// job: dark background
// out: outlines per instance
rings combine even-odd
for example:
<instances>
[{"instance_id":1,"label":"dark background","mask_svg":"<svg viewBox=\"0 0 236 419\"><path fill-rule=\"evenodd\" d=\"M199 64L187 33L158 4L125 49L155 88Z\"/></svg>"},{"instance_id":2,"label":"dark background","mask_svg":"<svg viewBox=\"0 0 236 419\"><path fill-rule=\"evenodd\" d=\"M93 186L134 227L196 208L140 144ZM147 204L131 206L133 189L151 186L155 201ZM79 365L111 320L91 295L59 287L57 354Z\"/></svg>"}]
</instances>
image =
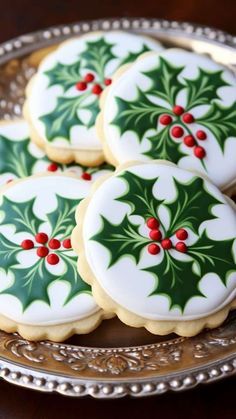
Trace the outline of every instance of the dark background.
<instances>
[{"instance_id":1,"label":"dark background","mask_svg":"<svg viewBox=\"0 0 236 419\"><path fill-rule=\"evenodd\" d=\"M65 418L104 419L108 418L115 419L131 418L137 419L147 417L159 418L192 419L218 418L227 419L236 417L235 394L236 378L231 378L215 384L204 386L182 393L171 393L156 397L144 399L122 399L114 401L101 401L90 399L72 399L53 394L43 394L15 387L2 381L0 383L0 419L25 418L44 419ZM107 17L152 17L193 22L217 27L236 35L236 0L113 0L85 0L0 0L0 42L16 36L52 25L67 23L85 19L93 19Z\"/></svg>"}]
</instances>

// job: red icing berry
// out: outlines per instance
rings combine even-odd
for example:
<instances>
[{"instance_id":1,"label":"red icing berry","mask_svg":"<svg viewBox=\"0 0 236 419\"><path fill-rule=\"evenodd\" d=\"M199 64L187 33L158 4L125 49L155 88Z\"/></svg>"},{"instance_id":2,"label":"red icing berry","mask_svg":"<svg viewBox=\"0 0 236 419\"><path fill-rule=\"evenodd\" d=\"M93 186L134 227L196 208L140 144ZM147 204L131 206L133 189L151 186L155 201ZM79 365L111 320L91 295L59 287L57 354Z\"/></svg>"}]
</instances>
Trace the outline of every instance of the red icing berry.
<instances>
[{"instance_id":1,"label":"red icing berry","mask_svg":"<svg viewBox=\"0 0 236 419\"><path fill-rule=\"evenodd\" d=\"M42 258L46 257L48 255L49 251L47 247L43 246L39 247L37 249L37 255Z\"/></svg>"},{"instance_id":2,"label":"red icing berry","mask_svg":"<svg viewBox=\"0 0 236 419\"><path fill-rule=\"evenodd\" d=\"M164 239L163 239L161 243L162 248L166 250L167 250L171 249L172 245L172 243L170 239L168 238Z\"/></svg>"},{"instance_id":3,"label":"red icing berry","mask_svg":"<svg viewBox=\"0 0 236 419\"><path fill-rule=\"evenodd\" d=\"M55 163L52 163L48 165L47 170L53 172L57 171L58 167L59 166Z\"/></svg>"},{"instance_id":4,"label":"red icing berry","mask_svg":"<svg viewBox=\"0 0 236 419\"><path fill-rule=\"evenodd\" d=\"M206 132L202 130L198 130L196 133L197 138L200 140L205 140L207 137Z\"/></svg>"},{"instance_id":5,"label":"red icing berry","mask_svg":"<svg viewBox=\"0 0 236 419\"><path fill-rule=\"evenodd\" d=\"M51 265L55 265L59 263L59 259L60 260L58 255L54 253L52 253L48 255L47 258L47 262Z\"/></svg>"},{"instance_id":6,"label":"red icing berry","mask_svg":"<svg viewBox=\"0 0 236 419\"><path fill-rule=\"evenodd\" d=\"M92 89L92 93L98 95L100 95L103 90L101 86L99 84L95 84Z\"/></svg>"},{"instance_id":7,"label":"red icing berry","mask_svg":"<svg viewBox=\"0 0 236 419\"><path fill-rule=\"evenodd\" d=\"M173 136L173 137L178 138L182 137L184 133L184 132L183 128L179 126L176 126L172 128L171 132Z\"/></svg>"},{"instance_id":8,"label":"red icing berry","mask_svg":"<svg viewBox=\"0 0 236 419\"><path fill-rule=\"evenodd\" d=\"M163 125L169 125L172 121L172 119L170 115L162 115L160 118L160 123Z\"/></svg>"},{"instance_id":9,"label":"red icing berry","mask_svg":"<svg viewBox=\"0 0 236 419\"><path fill-rule=\"evenodd\" d=\"M184 229L179 229L176 233L176 237L180 240L186 240L188 236L188 232Z\"/></svg>"},{"instance_id":10,"label":"red icing berry","mask_svg":"<svg viewBox=\"0 0 236 419\"><path fill-rule=\"evenodd\" d=\"M154 229L155 230L151 230L149 234L149 236L152 240L156 241L160 241L162 237L162 234L160 230Z\"/></svg>"},{"instance_id":11,"label":"red icing berry","mask_svg":"<svg viewBox=\"0 0 236 419\"><path fill-rule=\"evenodd\" d=\"M61 245L60 241L57 239L54 238L50 239L50 240L48 244L51 249L59 249Z\"/></svg>"},{"instance_id":12,"label":"red icing berry","mask_svg":"<svg viewBox=\"0 0 236 419\"><path fill-rule=\"evenodd\" d=\"M35 237L36 242L42 244L43 244L47 243L48 239L48 237L46 233L40 232L41 233L37 233Z\"/></svg>"},{"instance_id":13,"label":"red icing berry","mask_svg":"<svg viewBox=\"0 0 236 419\"><path fill-rule=\"evenodd\" d=\"M147 224L148 228L153 229L151 230L158 229L159 225L159 221L155 218L154 217L150 217L147 221Z\"/></svg>"},{"instance_id":14,"label":"red icing berry","mask_svg":"<svg viewBox=\"0 0 236 419\"><path fill-rule=\"evenodd\" d=\"M182 118L184 122L188 124L189 123L193 123L194 121L194 116L190 113L185 113Z\"/></svg>"},{"instance_id":15,"label":"red icing berry","mask_svg":"<svg viewBox=\"0 0 236 419\"><path fill-rule=\"evenodd\" d=\"M72 245L71 247L71 240L69 239L64 239L62 244L64 248L69 249L71 249Z\"/></svg>"},{"instance_id":16,"label":"red icing berry","mask_svg":"<svg viewBox=\"0 0 236 419\"><path fill-rule=\"evenodd\" d=\"M91 179L91 174L90 174L86 172L84 172L83 174L82 172L81 178L85 180L90 181Z\"/></svg>"},{"instance_id":17,"label":"red icing berry","mask_svg":"<svg viewBox=\"0 0 236 419\"><path fill-rule=\"evenodd\" d=\"M184 111L184 108L182 106L176 105L173 107L173 113L178 116L182 115Z\"/></svg>"},{"instance_id":18,"label":"red icing berry","mask_svg":"<svg viewBox=\"0 0 236 419\"><path fill-rule=\"evenodd\" d=\"M21 246L24 250L28 250L34 248L34 244L32 240L28 239L26 239L22 241Z\"/></svg>"},{"instance_id":19,"label":"red icing berry","mask_svg":"<svg viewBox=\"0 0 236 419\"><path fill-rule=\"evenodd\" d=\"M84 80L87 84L88 83L92 82L95 78L95 76L91 73L87 73L84 78Z\"/></svg>"},{"instance_id":20,"label":"red icing berry","mask_svg":"<svg viewBox=\"0 0 236 419\"><path fill-rule=\"evenodd\" d=\"M9 178L6 182L7 184L12 182L13 181L12 177L10 180Z\"/></svg>"},{"instance_id":21,"label":"red icing berry","mask_svg":"<svg viewBox=\"0 0 236 419\"><path fill-rule=\"evenodd\" d=\"M112 83L112 79L108 78L107 77L104 81L104 84L107 86L111 84Z\"/></svg>"},{"instance_id":22,"label":"red icing berry","mask_svg":"<svg viewBox=\"0 0 236 419\"><path fill-rule=\"evenodd\" d=\"M159 253L160 251L160 246L156 244L151 244L149 245L148 246L148 251L150 254L155 255Z\"/></svg>"},{"instance_id":23,"label":"red icing berry","mask_svg":"<svg viewBox=\"0 0 236 419\"><path fill-rule=\"evenodd\" d=\"M195 140L193 136L192 135L188 135L184 137L184 141L183 139L185 145L189 147L193 147L195 144Z\"/></svg>"},{"instance_id":24,"label":"red icing berry","mask_svg":"<svg viewBox=\"0 0 236 419\"><path fill-rule=\"evenodd\" d=\"M82 91L86 90L87 86L87 83L86 83L82 81L78 82L76 85L76 89L80 91Z\"/></svg>"},{"instance_id":25,"label":"red icing berry","mask_svg":"<svg viewBox=\"0 0 236 419\"><path fill-rule=\"evenodd\" d=\"M187 247L185 243L183 242L177 242L177 244L175 246L176 250L182 253L186 253L187 251Z\"/></svg>"},{"instance_id":26,"label":"red icing berry","mask_svg":"<svg viewBox=\"0 0 236 419\"><path fill-rule=\"evenodd\" d=\"M205 149L204 148L200 146L196 146L194 149L194 154L197 158L202 159L205 157L206 153Z\"/></svg>"}]
</instances>

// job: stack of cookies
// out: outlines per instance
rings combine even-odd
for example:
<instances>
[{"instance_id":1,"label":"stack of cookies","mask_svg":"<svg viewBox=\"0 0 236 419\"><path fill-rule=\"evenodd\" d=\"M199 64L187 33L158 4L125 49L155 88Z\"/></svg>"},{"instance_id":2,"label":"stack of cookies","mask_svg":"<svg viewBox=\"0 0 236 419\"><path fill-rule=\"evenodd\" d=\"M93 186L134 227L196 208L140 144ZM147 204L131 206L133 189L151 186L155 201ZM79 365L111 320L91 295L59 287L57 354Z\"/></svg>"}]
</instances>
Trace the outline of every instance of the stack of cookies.
<instances>
[{"instance_id":1,"label":"stack of cookies","mask_svg":"<svg viewBox=\"0 0 236 419\"><path fill-rule=\"evenodd\" d=\"M67 41L46 55L27 86L23 120L0 122L0 328L8 332L18 332L28 340L49 339L60 342L75 333L87 333L95 329L102 320L116 315L128 326L144 327L152 333L164 335L174 332L182 336L193 336L206 327L212 328L221 324L236 304L236 206L231 198L236 190L236 77L231 71L207 57L180 49L165 49L157 40L141 35L115 31L90 33Z\"/></svg>"}]
</instances>

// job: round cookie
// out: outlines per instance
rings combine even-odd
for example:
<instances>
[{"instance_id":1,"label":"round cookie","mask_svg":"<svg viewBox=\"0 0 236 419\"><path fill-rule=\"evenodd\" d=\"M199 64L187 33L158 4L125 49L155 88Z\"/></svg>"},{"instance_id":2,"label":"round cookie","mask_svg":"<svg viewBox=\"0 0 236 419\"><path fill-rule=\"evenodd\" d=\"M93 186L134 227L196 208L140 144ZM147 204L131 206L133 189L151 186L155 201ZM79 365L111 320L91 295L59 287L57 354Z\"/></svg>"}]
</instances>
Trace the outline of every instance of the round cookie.
<instances>
[{"instance_id":1,"label":"round cookie","mask_svg":"<svg viewBox=\"0 0 236 419\"><path fill-rule=\"evenodd\" d=\"M144 327L153 333L162 335L174 332L183 336L193 336L206 327L212 328L222 323L231 308L236 307L236 211L235 204L207 180L190 171L184 170L169 162L153 161L148 163L135 162L121 166L115 173L97 181L88 197L79 205L76 216L77 224L72 234L72 246L79 255L78 269L85 281L91 284L94 297L100 306L105 310L114 312L126 324L136 327Z\"/></svg>"},{"instance_id":2,"label":"round cookie","mask_svg":"<svg viewBox=\"0 0 236 419\"><path fill-rule=\"evenodd\" d=\"M112 32L94 32L62 43L57 50L46 56L40 65L38 71L29 84L27 90L27 99L24 109L24 115L30 124L32 140L42 148L51 159L63 163L68 163L74 161L86 165L98 165L104 161L103 151L95 129L95 122L99 109L99 97L104 88L112 82L111 75L122 65L133 61L143 52L154 50L158 52L162 50L160 43L143 35L137 35L119 31Z\"/></svg>"},{"instance_id":3,"label":"round cookie","mask_svg":"<svg viewBox=\"0 0 236 419\"><path fill-rule=\"evenodd\" d=\"M214 62L208 57L179 49L168 49L159 54L155 53L148 53L142 56L134 63L120 71L114 78L112 86L105 92L101 102L101 113L97 120L97 129L99 137L103 142L106 159L116 165L135 160L165 159L173 162L183 169L193 170L205 175L223 191L236 186L236 166L235 162L236 150L236 78L230 70Z\"/></svg>"},{"instance_id":4,"label":"round cookie","mask_svg":"<svg viewBox=\"0 0 236 419\"><path fill-rule=\"evenodd\" d=\"M68 174L46 174L26 178L9 183L0 193L0 328L8 332L18 331L24 338L35 340L44 339L51 339L55 341L62 341L74 333L86 333L96 328L103 318L108 317L97 305L92 295L90 286L83 281L76 268L77 257L72 248L70 238L73 227L76 206L88 193L90 189L90 183Z\"/></svg>"},{"instance_id":5,"label":"round cookie","mask_svg":"<svg viewBox=\"0 0 236 419\"><path fill-rule=\"evenodd\" d=\"M17 178L23 178L32 175L44 172L51 172L55 173L62 172L67 172L72 173L81 178L88 181L93 181L100 176L113 171L113 167L107 164L97 167L86 167L75 164L58 164L49 160L45 154L40 148L30 141L28 124L22 120L18 120L16 121L0 121L0 187Z\"/></svg>"}]
</instances>

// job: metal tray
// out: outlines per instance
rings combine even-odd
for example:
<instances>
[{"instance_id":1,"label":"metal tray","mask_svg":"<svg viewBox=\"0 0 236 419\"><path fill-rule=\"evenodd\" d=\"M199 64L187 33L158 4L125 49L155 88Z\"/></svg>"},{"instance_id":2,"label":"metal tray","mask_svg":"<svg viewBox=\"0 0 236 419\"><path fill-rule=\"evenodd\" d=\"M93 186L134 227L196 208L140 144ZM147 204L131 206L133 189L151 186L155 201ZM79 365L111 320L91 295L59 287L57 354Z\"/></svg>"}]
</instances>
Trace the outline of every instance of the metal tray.
<instances>
[{"instance_id":1,"label":"metal tray","mask_svg":"<svg viewBox=\"0 0 236 419\"><path fill-rule=\"evenodd\" d=\"M163 393L169 390L178 391L194 387L200 383L208 383L236 373L236 313L231 313L226 323L221 327L211 331L206 331L193 338L177 338L173 335L159 337L152 335L143 329L130 328L120 323L118 319L104 321L99 328L89 335L75 336L65 343L60 344L51 342L30 342L15 334L0 333L0 376L10 382L21 386L46 392L58 392L64 395L79 397L89 395L99 398L116 398L128 395L139 397ZM177 46L203 53L208 54L216 60L234 69L236 62L236 37L211 28L178 22L153 19L112 19L77 23L69 25L55 27L22 36L0 45L0 118L8 119L21 115L21 107L24 100L24 88L28 80L35 71L40 59L54 45L71 36L99 29L121 29L149 34L159 39L167 46Z\"/></svg>"}]
</instances>

